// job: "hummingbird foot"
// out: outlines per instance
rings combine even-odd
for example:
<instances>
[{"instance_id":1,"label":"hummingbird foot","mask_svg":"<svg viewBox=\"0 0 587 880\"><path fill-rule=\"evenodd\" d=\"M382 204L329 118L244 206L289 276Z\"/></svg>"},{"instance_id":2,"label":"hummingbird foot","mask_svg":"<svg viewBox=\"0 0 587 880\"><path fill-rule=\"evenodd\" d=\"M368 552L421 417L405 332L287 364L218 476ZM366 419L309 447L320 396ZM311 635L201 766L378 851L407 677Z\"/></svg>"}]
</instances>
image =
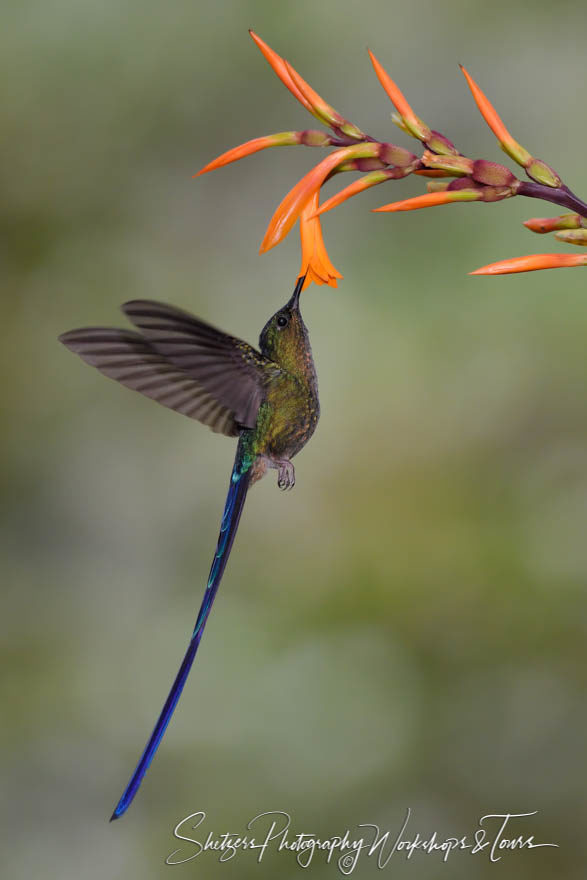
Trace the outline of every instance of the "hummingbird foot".
<instances>
[{"instance_id":1,"label":"hummingbird foot","mask_svg":"<svg viewBox=\"0 0 587 880\"><path fill-rule=\"evenodd\" d=\"M288 460L283 460L276 462L278 469L278 487L283 490L289 490L293 488L295 484L295 470L293 464Z\"/></svg>"}]
</instances>

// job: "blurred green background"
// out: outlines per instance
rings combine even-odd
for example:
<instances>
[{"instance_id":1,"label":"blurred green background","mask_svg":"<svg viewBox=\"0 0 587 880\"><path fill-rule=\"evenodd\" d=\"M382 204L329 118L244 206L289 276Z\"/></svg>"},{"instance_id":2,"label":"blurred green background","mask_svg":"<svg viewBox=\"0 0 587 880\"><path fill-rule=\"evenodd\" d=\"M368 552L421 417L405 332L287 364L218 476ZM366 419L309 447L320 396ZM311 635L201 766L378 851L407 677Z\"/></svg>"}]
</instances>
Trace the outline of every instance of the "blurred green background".
<instances>
[{"instance_id":1,"label":"blurred green background","mask_svg":"<svg viewBox=\"0 0 587 880\"><path fill-rule=\"evenodd\" d=\"M338 291L311 286L302 303L319 373L323 414L316 436L296 461L297 485L291 495L277 492L274 474L251 493L221 593L180 707L133 807L120 823L106 823L159 711L186 644L208 573L235 444L108 381L57 344L58 333L80 325L124 323L117 306L135 296L169 300L254 343L267 317L289 296L300 263L297 233L263 258L257 252L269 217L289 187L324 154L304 149L269 151L195 181L190 177L217 153L260 134L315 125L281 85L246 34L252 26L344 114L377 137L412 145L390 122L391 106L372 73L365 46L372 48L427 122L452 137L467 154L499 160L501 155L473 104L456 62L466 63L522 144L552 164L585 199L585 44L587 9L584 2L383 2L145 2L48 0L2 4L1 89L2 414L3 780L6 875L104 878L300 876L292 855L268 854L260 866L249 853L220 865L212 854L171 870L162 861L175 848L172 827L189 812L207 811L206 831L240 831L259 811L289 810L295 830L330 836L369 821L396 832L411 806L411 832L470 835L485 812L540 812L517 829L561 848L512 853L495 866L484 856L394 858L386 870L410 878L582 878L585 873L587 481L587 293L580 269L482 280L466 272L495 259L565 247L525 231L522 219L558 212L528 199L395 216L372 215L368 208L423 190L422 180L380 186L325 217L324 235L332 260L345 276ZM338 876L318 855L310 869L316 877ZM373 860L362 859L353 876L380 876Z\"/></svg>"}]
</instances>

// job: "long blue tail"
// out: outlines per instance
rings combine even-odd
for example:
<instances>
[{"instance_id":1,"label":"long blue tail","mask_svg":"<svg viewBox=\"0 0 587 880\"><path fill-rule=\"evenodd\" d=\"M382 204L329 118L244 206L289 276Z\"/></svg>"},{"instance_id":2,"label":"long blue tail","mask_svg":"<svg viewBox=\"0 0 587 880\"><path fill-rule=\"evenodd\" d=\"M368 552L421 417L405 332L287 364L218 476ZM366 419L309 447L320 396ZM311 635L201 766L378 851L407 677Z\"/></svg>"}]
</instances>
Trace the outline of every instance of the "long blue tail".
<instances>
[{"instance_id":1,"label":"long blue tail","mask_svg":"<svg viewBox=\"0 0 587 880\"><path fill-rule=\"evenodd\" d=\"M232 474L221 525L216 552L209 575L206 591L201 605L190 642L176 677L160 715L134 772L111 817L111 821L120 817L127 810L138 790L163 736L182 692L198 648L206 622L225 568L237 530L248 488L250 476L250 470L240 471L238 455Z\"/></svg>"}]
</instances>

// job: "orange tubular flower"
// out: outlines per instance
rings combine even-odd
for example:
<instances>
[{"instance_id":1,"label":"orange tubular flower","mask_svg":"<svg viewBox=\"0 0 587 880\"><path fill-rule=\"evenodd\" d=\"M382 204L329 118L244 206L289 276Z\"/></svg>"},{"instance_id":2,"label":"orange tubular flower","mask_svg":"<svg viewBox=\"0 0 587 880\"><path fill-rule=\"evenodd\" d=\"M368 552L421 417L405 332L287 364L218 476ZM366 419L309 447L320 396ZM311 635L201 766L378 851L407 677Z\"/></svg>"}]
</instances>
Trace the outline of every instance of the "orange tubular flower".
<instances>
[{"instance_id":1,"label":"orange tubular flower","mask_svg":"<svg viewBox=\"0 0 587 880\"><path fill-rule=\"evenodd\" d=\"M365 136L363 132L343 117L316 92L297 72L290 63L275 52L250 29L249 33L274 71L288 89L306 109L321 122L356 140L364 140Z\"/></svg>"},{"instance_id":2,"label":"orange tubular flower","mask_svg":"<svg viewBox=\"0 0 587 880\"><path fill-rule=\"evenodd\" d=\"M286 60L285 62L286 68L295 86L296 86L312 108L314 115L331 128L339 130L348 136L358 140L364 140L365 136L363 132L356 126L348 121L343 117L316 92L295 70Z\"/></svg>"},{"instance_id":3,"label":"orange tubular flower","mask_svg":"<svg viewBox=\"0 0 587 880\"><path fill-rule=\"evenodd\" d=\"M328 256L323 240L320 220L316 215L319 205L319 193L315 192L302 211L300 218L300 229L302 254L299 276L306 274L305 289L312 281L318 285L325 284L332 287L337 287L337 280L343 277L332 264Z\"/></svg>"},{"instance_id":4,"label":"orange tubular flower","mask_svg":"<svg viewBox=\"0 0 587 880\"><path fill-rule=\"evenodd\" d=\"M324 202L315 215L316 217L338 206L348 199L374 186L391 179L397 178L401 175L398 173L399 169L382 169L371 172L360 178Z\"/></svg>"},{"instance_id":5,"label":"orange tubular flower","mask_svg":"<svg viewBox=\"0 0 587 880\"><path fill-rule=\"evenodd\" d=\"M431 136L431 131L428 126L419 119L414 112L399 88L387 73L383 67L372 52L368 49L368 53L376 74L384 90L398 111L402 122L410 134L422 141L427 141Z\"/></svg>"},{"instance_id":6,"label":"orange tubular flower","mask_svg":"<svg viewBox=\"0 0 587 880\"><path fill-rule=\"evenodd\" d=\"M587 255L577 254L534 254L501 261L482 267L470 273L472 275L494 275L509 274L555 268L583 266L587 266Z\"/></svg>"},{"instance_id":7,"label":"orange tubular flower","mask_svg":"<svg viewBox=\"0 0 587 880\"><path fill-rule=\"evenodd\" d=\"M318 191L328 175L347 160L358 158L376 158L381 146L377 143L364 143L338 149L326 157L306 175L298 183L284 198L273 215L260 248L260 253L264 253L282 241L294 225L302 210L313 195Z\"/></svg>"},{"instance_id":8,"label":"orange tubular flower","mask_svg":"<svg viewBox=\"0 0 587 880\"><path fill-rule=\"evenodd\" d=\"M501 147L515 162L524 167L528 176L535 181L544 185L555 188L560 187L562 182L558 174L543 161L534 157L511 136L493 106L464 67L460 66L470 88L477 106L488 125L496 136Z\"/></svg>"},{"instance_id":9,"label":"orange tubular flower","mask_svg":"<svg viewBox=\"0 0 587 880\"><path fill-rule=\"evenodd\" d=\"M454 190L435 192L429 192L416 197L387 204L378 208L372 209L375 212L394 212L415 210L435 206L449 204L461 201L473 201L482 199L483 195L480 190L470 189L461 189L459 190Z\"/></svg>"},{"instance_id":10,"label":"orange tubular flower","mask_svg":"<svg viewBox=\"0 0 587 880\"><path fill-rule=\"evenodd\" d=\"M273 50L253 31L249 29L249 34L260 50L278 77L299 102L311 113L322 121L309 102L294 83L288 70L284 59Z\"/></svg>"},{"instance_id":11,"label":"orange tubular flower","mask_svg":"<svg viewBox=\"0 0 587 880\"><path fill-rule=\"evenodd\" d=\"M202 168L193 178L246 157L264 149L276 146L296 145L300 143L300 133L296 132L282 132L253 139L234 148L222 154Z\"/></svg>"},{"instance_id":12,"label":"orange tubular flower","mask_svg":"<svg viewBox=\"0 0 587 880\"><path fill-rule=\"evenodd\" d=\"M464 67L459 65L472 93L473 97L482 116L495 135L503 150L515 161L525 167L532 161L532 155L512 137L491 103Z\"/></svg>"},{"instance_id":13,"label":"orange tubular flower","mask_svg":"<svg viewBox=\"0 0 587 880\"><path fill-rule=\"evenodd\" d=\"M345 122L342 116L323 99L297 72L289 63L288 61L284 59L285 66L290 78L298 90L306 100L312 111L321 121L328 125L335 125Z\"/></svg>"},{"instance_id":14,"label":"orange tubular flower","mask_svg":"<svg viewBox=\"0 0 587 880\"><path fill-rule=\"evenodd\" d=\"M317 130L282 132L253 139L227 151L209 163L192 177L196 177L251 155L261 150L277 146L289 146L302 144L306 146L323 147L332 145L332 138L324 132Z\"/></svg>"}]
</instances>

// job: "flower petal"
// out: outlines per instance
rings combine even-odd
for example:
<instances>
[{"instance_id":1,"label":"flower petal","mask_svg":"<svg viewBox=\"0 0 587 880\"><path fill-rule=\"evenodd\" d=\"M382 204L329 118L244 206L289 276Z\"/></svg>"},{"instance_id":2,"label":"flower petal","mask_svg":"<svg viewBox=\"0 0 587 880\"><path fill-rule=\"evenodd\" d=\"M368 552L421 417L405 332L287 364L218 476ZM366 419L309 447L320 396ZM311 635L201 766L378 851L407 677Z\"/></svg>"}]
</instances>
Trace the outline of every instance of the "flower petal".
<instances>
[{"instance_id":1,"label":"flower petal","mask_svg":"<svg viewBox=\"0 0 587 880\"><path fill-rule=\"evenodd\" d=\"M312 196L302 211L300 217L300 231L302 251L300 275L307 273L307 279L304 284L304 288L312 281L317 284L326 284L333 287L337 286L336 278L342 278L341 274L334 268L328 256L323 239L320 221L315 215L319 205L319 194L317 190Z\"/></svg>"}]
</instances>

